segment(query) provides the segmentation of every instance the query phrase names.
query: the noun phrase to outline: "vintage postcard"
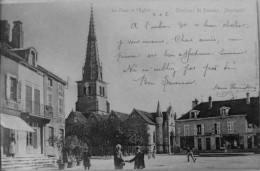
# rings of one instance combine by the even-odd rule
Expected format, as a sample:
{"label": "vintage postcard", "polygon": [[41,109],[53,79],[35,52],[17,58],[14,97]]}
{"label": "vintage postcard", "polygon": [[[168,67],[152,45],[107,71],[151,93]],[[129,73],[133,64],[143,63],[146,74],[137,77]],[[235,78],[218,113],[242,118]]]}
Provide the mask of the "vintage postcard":
{"label": "vintage postcard", "polygon": [[29,0],[1,0],[0,5],[0,49],[0,103],[1,137],[1,170],[19,169],[62,170],[68,168],[72,170],[97,169],[97,170],[130,169],[179,170],[256,170],[260,169],[259,160],[260,147],[259,110],[259,32],[259,1],[235,0],[226,1],[222,0],[136,0],[132,1],[106,0],[93,1],[87,0],[41,0],[37,1]]}

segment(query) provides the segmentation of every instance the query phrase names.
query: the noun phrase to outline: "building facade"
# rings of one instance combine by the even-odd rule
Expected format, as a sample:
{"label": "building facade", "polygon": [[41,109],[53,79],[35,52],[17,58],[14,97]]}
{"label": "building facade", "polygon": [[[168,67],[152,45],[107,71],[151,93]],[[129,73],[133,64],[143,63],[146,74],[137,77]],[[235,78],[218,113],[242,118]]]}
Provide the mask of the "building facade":
{"label": "building facade", "polygon": [[[22,23],[19,21],[14,21],[14,25],[12,31],[12,40],[9,42],[10,26],[7,20],[1,20],[1,45],[0,81],[1,83],[0,94],[1,132],[1,156],[9,156],[9,139],[12,133],[15,135],[16,142],[15,146],[16,152],[16,156],[43,155],[55,155],[55,150],[47,150],[49,146],[49,126],[53,127],[53,130],[62,130],[61,133],[56,132],[56,133],[50,135],[63,136],[65,130],[64,99],[64,86],[67,83],[57,76],[38,65],[38,54],[35,48],[32,47],[28,48],[23,48],[23,34]],[[53,85],[57,86],[52,89],[53,99],[53,104],[47,103],[48,94],[46,90],[48,89],[47,80],[49,79],[53,79]],[[20,123],[12,123],[12,120],[14,120]],[[62,100],[58,101],[58,95]],[[61,88],[63,93],[59,93]]]}
{"label": "building facade", "polygon": [[177,141],[178,145],[182,148],[187,146],[194,147],[195,150],[225,150],[226,148],[231,149],[250,149],[257,148],[258,144],[259,132],[259,123],[254,123],[248,122],[247,117],[250,116],[250,117],[259,115],[259,97],[249,97],[249,93],[247,93],[247,97],[244,99],[239,99],[223,101],[212,101],[212,97],[209,97],[209,101],[198,104],[197,100],[194,101],[192,110],[191,110],[176,120],[176,129]]}

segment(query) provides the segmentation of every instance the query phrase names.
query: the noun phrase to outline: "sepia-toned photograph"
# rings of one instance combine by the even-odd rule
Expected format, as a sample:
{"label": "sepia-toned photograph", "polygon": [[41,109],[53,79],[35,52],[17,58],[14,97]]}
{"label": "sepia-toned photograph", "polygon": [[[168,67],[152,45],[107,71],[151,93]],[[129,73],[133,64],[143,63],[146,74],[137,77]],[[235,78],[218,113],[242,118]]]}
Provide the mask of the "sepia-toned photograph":
{"label": "sepia-toned photograph", "polygon": [[40,171],[59,170],[133,170],[137,169],[152,170],[192,170],[197,171],[220,170],[260,170],[260,128],[259,91],[260,19],[260,0],[138,0],[0,0],[0,142],[1,150],[0,171],[36,170]]}

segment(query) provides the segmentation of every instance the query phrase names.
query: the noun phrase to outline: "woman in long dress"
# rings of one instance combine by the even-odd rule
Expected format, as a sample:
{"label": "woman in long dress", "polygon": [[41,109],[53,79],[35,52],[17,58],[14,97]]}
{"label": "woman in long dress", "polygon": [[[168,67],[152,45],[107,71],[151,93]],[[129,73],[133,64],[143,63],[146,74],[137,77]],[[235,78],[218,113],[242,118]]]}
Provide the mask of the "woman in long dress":
{"label": "woman in long dress", "polygon": [[10,140],[9,151],[10,154],[13,158],[15,155],[15,147],[16,141],[15,140],[14,133],[12,133],[9,142]]}
{"label": "woman in long dress", "polygon": [[114,154],[114,163],[115,169],[123,169],[124,164],[125,165],[123,157],[121,150],[121,145],[119,144],[117,144],[116,147]]}

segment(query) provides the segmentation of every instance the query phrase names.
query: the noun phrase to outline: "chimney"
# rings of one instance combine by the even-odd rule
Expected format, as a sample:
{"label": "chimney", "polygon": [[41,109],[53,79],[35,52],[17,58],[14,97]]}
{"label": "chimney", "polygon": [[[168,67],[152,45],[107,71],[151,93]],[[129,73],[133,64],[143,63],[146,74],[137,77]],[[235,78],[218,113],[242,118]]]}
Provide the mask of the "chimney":
{"label": "chimney", "polygon": [[0,40],[4,40],[2,41],[9,43],[10,28],[10,26],[7,20],[0,20]]}
{"label": "chimney", "polygon": [[196,102],[194,101],[192,101],[192,109],[196,107]]}
{"label": "chimney", "polygon": [[250,95],[248,91],[246,94],[246,104],[250,104]]}
{"label": "chimney", "polygon": [[208,99],[209,99],[209,108],[212,108],[212,97],[210,95]]}
{"label": "chimney", "polygon": [[13,23],[14,25],[12,31],[12,46],[15,48],[22,48],[23,46],[23,35],[22,22],[20,21],[14,21]]}
{"label": "chimney", "polygon": [[192,101],[192,109],[196,107],[198,104],[198,99],[197,101],[196,97],[194,101]]}

